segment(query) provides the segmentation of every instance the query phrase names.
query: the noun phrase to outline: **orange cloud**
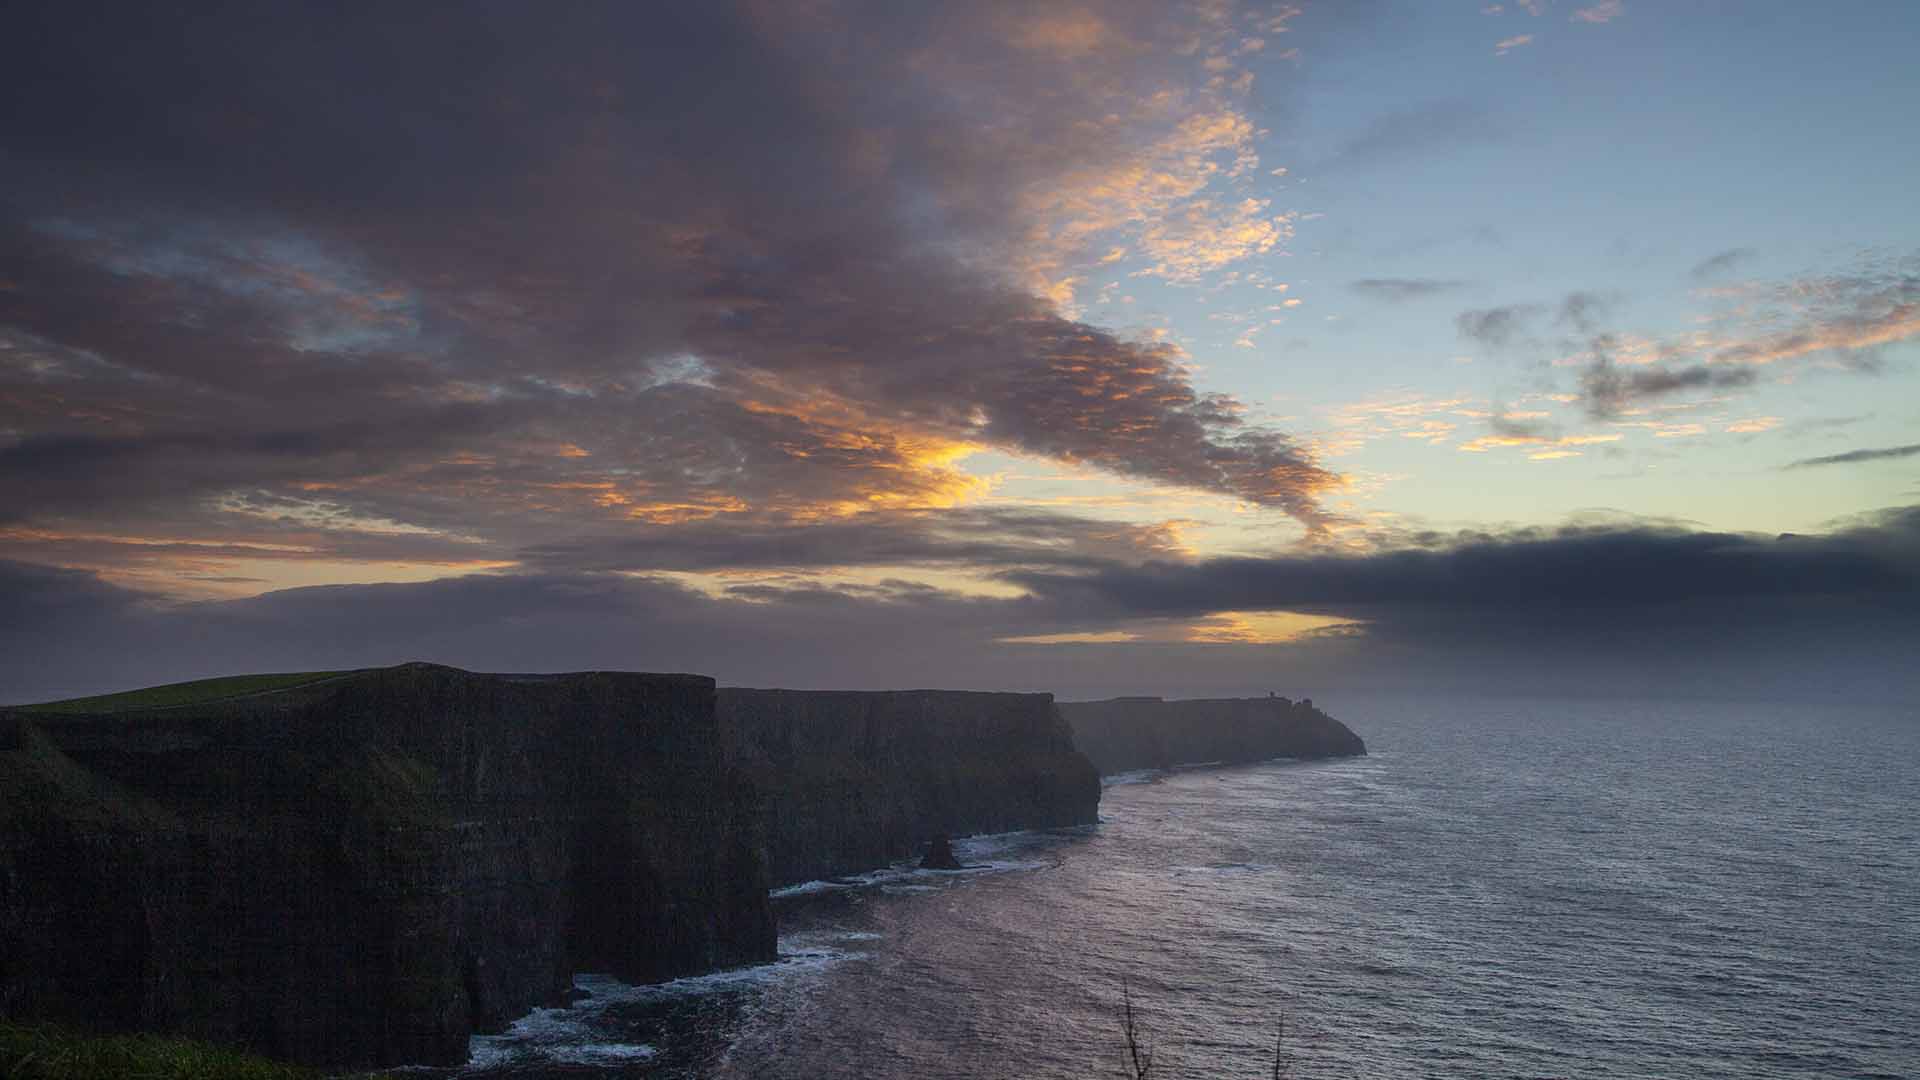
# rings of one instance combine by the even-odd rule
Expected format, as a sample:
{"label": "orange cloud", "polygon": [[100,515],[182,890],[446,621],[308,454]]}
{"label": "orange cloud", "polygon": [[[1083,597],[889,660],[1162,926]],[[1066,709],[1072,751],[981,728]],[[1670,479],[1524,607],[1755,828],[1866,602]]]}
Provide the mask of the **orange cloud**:
{"label": "orange cloud", "polygon": [[1069,59],[1085,57],[1111,42],[1114,36],[1112,28],[1094,12],[1083,8],[1073,8],[1068,10],[1039,12],[1013,26],[1008,37],[1017,47]]}
{"label": "orange cloud", "polygon": [[[1555,437],[1543,434],[1496,434],[1479,437],[1460,444],[1457,449],[1468,452],[1482,452],[1492,449],[1508,447],[1524,447],[1559,448],[1615,442],[1624,437],[1616,433],[1584,434]],[[1536,459],[1547,460],[1567,454],[1529,455]]]}
{"label": "orange cloud", "polygon": [[1860,349],[1894,343],[1920,334],[1920,301],[1909,301],[1896,304],[1879,313],[1863,317],[1811,323],[1791,331],[1726,345],[1712,355],[1712,362],[1763,365],[1829,350]]}
{"label": "orange cloud", "polygon": [[1296,642],[1331,632],[1356,632],[1363,624],[1357,620],[1284,611],[1229,611],[1217,613],[1186,627],[1182,639],[1189,642],[1212,644],[1271,645]]}

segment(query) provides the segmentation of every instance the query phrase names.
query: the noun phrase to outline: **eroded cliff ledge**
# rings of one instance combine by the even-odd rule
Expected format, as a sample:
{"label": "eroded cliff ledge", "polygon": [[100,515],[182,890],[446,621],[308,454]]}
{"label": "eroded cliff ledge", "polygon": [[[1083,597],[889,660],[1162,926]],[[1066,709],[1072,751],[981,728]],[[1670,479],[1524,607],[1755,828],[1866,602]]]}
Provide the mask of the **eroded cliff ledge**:
{"label": "eroded cliff ledge", "polygon": [[1163,700],[1156,697],[1133,697],[1091,702],[1062,703],[1057,707],[1072,728],[1075,743],[1104,775],[1206,762],[1246,763],[1280,757],[1313,758],[1365,755],[1364,742],[1353,732],[1306,701],[1295,702],[1285,698]]}
{"label": "eroded cliff ledge", "polygon": [[536,1005],[560,1001],[576,971],[604,971],[638,983],[774,957],[757,798],[722,746],[710,678],[602,672],[551,676],[484,675],[424,664],[329,676],[288,689],[170,707],[136,706],[107,712],[0,709],[0,1017],[60,1019],[90,1027],[168,1032],[245,1046],[278,1058],[332,1066],[463,1063],[470,1033],[497,1029]]}
{"label": "eroded cliff ledge", "polygon": [[775,886],[867,870],[917,854],[931,838],[1095,823],[1101,788],[1094,767],[1075,748],[1068,727],[1055,710],[1051,695],[946,691],[824,692],[722,688],[718,693],[720,719],[757,788],[764,792],[768,863]]}

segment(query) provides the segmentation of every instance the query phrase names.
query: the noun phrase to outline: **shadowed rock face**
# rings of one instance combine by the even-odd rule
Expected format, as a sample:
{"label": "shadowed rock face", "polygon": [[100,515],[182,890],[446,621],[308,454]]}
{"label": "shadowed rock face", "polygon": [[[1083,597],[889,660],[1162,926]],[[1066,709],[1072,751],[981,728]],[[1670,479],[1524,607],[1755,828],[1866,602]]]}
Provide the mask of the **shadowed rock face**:
{"label": "shadowed rock face", "polygon": [[760,852],[758,801],[742,770],[724,756],[710,678],[622,673],[503,677],[419,664],[342,675],[310,686],[214,703],[93,716],[0,711],[0,1016],[61,1019],[98,1027],[163,1031],[242,1045],[279,1058],[332,1066],[462,1063],[471,1032],[496,1030],[537,1005],[560,1002],[577,970],[607,971],[629,981],[651,981],[775,957],[774,933]]}
{"label": "shadowed rock face", "polygon": [[1366,751],[1361,737],[1307,702],[1274,697],[1245,699],[1205,699],[1166,701],[1158,698],[1120,698],[1097,702],[1063,703],[1057,708],[1072,727],[1075,743],[1103,775],[1205,762],[1245,763],[1281,757],[1316,758],[1365,755]]}
{"label": "shadowed rock face", "polygon": [[1073,746],[1070,731],[1054,709],[1051,695],[939,691],[823,692],[722,688],[717,695],[722,724],[765,799],[765,822],[769,868],[775,886],[866,870],[919,854],[931,838],[1095,823],[1100,790],[1096,771]]}

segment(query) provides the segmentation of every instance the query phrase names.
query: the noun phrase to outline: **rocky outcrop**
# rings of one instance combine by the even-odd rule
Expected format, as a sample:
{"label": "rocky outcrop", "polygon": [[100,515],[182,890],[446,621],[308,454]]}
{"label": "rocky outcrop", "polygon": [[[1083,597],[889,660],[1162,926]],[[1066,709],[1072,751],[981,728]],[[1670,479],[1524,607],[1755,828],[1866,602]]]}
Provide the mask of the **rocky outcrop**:
{"label": "rocky outcrop", "polygon": [[1053,706],[1051,695],[936,691],[870,692],[820,692],[722,688],[718,693],[719,713],[737,754],[764,796],[770,873],[777,886],[871,869],[916,855],[934,837],[1089,824],[1096,821],[1100,788],[1094,767],[1073,746],[1070,731]]}
{"label": "rocky outcrop", "polygon": [[1165,701],[1156,697],[1131,697],[1092,702],[1063,703],[1057,707],[1072,727],[1075,743],[1104,775],[1206,762],[1244,763],[1281,757],[1314,758],[1365,755],[1364,742],[1347,727],[1314,707],[1311,700],[1295,702],[1283,697]]}
{"label": "rocky outcrop", "polygon": [[919,865],[920,869],[943,870],[961,870],[966,868],[956,856],[950,838],[943,834],[934,837],[928,844]]}
{"label": "rocky outcrop", "polygon": [[0,710],[0,1017],[64,1020],[92,1027],[162,1031],[244,1046],[275,1057],[325,1066],[462,1063],[471,1032],[495,1030],[537,1005],[563,1001],[575,971],[605,971],[630,981],[653,981],[775,956],[757,799],[742,769],[723,753],[710,678],[601,672],[558,676],[483,675],[417,664],[342,675],[293,689],[201,704],[92,715]]}

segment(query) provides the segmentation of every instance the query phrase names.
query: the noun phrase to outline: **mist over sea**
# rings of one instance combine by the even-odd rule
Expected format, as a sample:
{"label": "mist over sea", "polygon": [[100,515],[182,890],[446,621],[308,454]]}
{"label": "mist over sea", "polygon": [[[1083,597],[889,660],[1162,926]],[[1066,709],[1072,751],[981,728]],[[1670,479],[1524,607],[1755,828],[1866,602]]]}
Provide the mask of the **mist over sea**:
{"label": "mist over sea", "polygon": [[1282,1017],[1294,1076],[1307,1077],[1915,1077],[1920,1065],[1920,708],[1748,704],[1426,700],[1330,695],[1319,703],[1368,739],[1369,758],[1190,770],[1109,785],[1097,828],[985,838],[959,845],[978,870],[946,874],[902,868],[781,893],[782,963],[646,988],[586,977],[579,1006],[537,1013],[505,1035],[478,1039],[471,1075],[497,1077],[1087,1077],[1120,1075],[1119,994],[1128,984],[1169,1077],[1264,1077]]}

